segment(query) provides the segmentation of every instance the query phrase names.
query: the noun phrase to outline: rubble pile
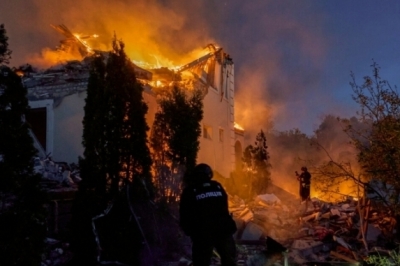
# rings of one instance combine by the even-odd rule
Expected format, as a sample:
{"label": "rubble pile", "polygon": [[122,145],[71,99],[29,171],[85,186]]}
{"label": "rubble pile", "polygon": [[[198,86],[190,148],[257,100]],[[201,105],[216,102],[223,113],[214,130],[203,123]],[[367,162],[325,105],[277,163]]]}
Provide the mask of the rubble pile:
{"label": "rubble pile", "polygon": [[[252,199],[247,201],[235,195],[229,195],[228,201],[229,207],[238,229],[234,236],[237,246],[237,265],[250,266],[273,265],[363,265],[364,260],[371,254],[388,254],[399,245],[393,241],[397,222],[391,213],[377,206],[367,198],[357,200],[351,197],[347,197],[338,202],[327,202],[314,197],[307,203],[301,203],[299,199],[293,195],[278,189],[272,189],[269,193],[258,195]],[[47,190],[62,189],[75,189],[80,180],[78,168],[59,162],[54,162],[49,158],[42,159],[36,158],[35,171],[43,175],[42,184]],[[53,239],[47,239],[47,250],[43,258],[42,266],[59,265],[64,265],[70,260],[72,256],[67,243]],[[173,266],[190,265],[190,259],[182,251],[180,261],[160,262],[158,266]],[[61,210],[61,202],[55,202],[54,206],[56,215],[52,221],[58,229]],[[215,254],[211,266],[220,265],[219,256]]]}
{"label": "rubble pile", "polygon": [[36,157],[34,163],[34,171],[42,176],[41,187],[46,190],[57,189],[64,189],[66,188],[77,189],[77,185],[81,180],[78,167],[74,165],[70,165],[64,162],[53,162],[49,156],[43,159]]}
{"label": "rubble pile", "polygon": [[[396,226],[396,221],[388,212],[372,206],[371,202],[367,199],[357,201],[349,197],[340,202],[325,202],[316,198],[307,203],[302,203],[292,195],[280,195],[284,198],[278,198],[274,193],[256,196],[252,201],[246,202],[235,195],[229,198],[229,208],[237,224],[238,230],[235,235],[239,250],[239,258],[245,263],[240,265],[265,265],[252,263],[255,257],[260,257],[264,254],[264,260],[269,260],[272,265],[284,265],[286,255],[286,265],[307,265],[311,263],[323,265],[337,265],[347,263],[346,265],[361,265],[368,255],[380,250],[384,253],[396,247],[393,241],[393,236]],[[274,240],[286,247],[286,252],[275,258],[275,262],[271,262],[271,255],[267,255],[268,249],[268,237]],[[242,244],[265,247],[252,254],[240,248]]]}
{"label": "rubble pile", "polygon": [[21,67],[19,70],[21,73],[23,82],[28,90],[28,100],[36,100],[61,98],[74,93],[86,91],[89,77],[89,69],[90,57],[86,60],[80,61],[75,60],[66,62],[67,63],[54,66],[44,71],[35,70],[30,66]]}
{"label": "rubble pile", "polygon": [[[390,254],[389,250],[394,248],[391,238],[396,226],[396,220],[387,212],[374,206],[370,201],[366,200],[357,201],[349,197],[340,202],[327,202],[314,198],[307,204],[303,203],[293,195],[269,193],[257,196],[250,201],[246,201],[236,196],[229,196],[229,208],[237,225],[238,229],[234,236],[237,244],[237,265],[244,266],[278,265],[282,266],[297,265],[362,265],[367,256],[374,254]],[[43,265],[62,265],[71,258],[67,243],[55,240],[49,241]],[[188,252],[183,250],[175,255],[181,260],[158,260],[156,266],[176,266],[191,265],[189,248]],[[211,266],[221,265],[217,254],[214,255]],[[169,226],[170,230],[178,231],[177,224],[175,229]],[[175,220],[170,220],[171,224],[176,224]],[[183,241],[186,237],[173,241]]]}

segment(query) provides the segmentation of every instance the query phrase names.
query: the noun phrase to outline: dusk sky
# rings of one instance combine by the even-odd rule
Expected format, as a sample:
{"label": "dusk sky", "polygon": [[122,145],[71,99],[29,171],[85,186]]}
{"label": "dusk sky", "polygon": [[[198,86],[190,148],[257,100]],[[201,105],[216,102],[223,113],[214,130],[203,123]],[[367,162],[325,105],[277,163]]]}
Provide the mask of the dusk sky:
{"label": "dusk sky", "polygon": [[54,49],[62,38],[49,24],[64,24],[74,32],[89,34],[97,33],[109,42],[114,32],[125,42],[129,56],[136,57],[161,54],[166,58],[177,63],[176,59],[210,43],[216,43],[229,53],[235,63],[236,119],[249,132],[267,128],[268,121],[273,121],[274,129],[281,131],[297,128],[311,135],[321,122],[323,116],[329,114],[344,117],[354,116],[358,107],[351,98],[350,71],[354,72],[357,80],[361,84],[363,76],[372,74],[370,64],[375,61],[381,66],[381,76],[393,85],[400,85],[400,0],[374,0],[291,0],[254,0],[248,1],[238,0],[226,1],[130,0],[109,1],[95,0],[72,1],[28,0],[0,0],[0,23],[5,24],[13,57],[10,66],[18,66],[25,63],[35,64],[47,49]]}

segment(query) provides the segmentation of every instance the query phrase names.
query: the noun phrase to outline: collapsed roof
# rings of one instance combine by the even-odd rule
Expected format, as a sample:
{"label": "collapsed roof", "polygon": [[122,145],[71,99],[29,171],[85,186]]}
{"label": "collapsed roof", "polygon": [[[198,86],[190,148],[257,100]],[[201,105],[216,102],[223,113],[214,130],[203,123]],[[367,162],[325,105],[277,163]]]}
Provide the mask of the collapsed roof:
{"label": "collapsed roof", "polygon": [[[92,50],[85,40],[96,37],[96,35],[86,35],[80,36],[71,32],[66,26],[61,24],[56,26],[50,25],[66,38],[59,42],[61,45],[56,50],[61,53],[71,53],[78,54],[82,60],[77,60],[67,61],[51,67],[45,70],[37,70],[28,65],[22,66],[16,70],[22,77],[23,83],[28,89],[28,100],[55,99],[86,90],[89,74],[90,62],[94,55],[101,53],[107,56],[108,52]],[[209,52],[205,55],[187,64],[180,67],[176,70],[170,69],[166,67],[146,69],[133,62],[137,79],[146,87],[152,89],[157,89],[178,85],[190,90],[195,89],[200,89],[206,92],[209,86],[214,86],[215,76],[215,62],[225,65],[229,65],[233,64],[232,59],[222,49],[210,44],[206,46]]]}

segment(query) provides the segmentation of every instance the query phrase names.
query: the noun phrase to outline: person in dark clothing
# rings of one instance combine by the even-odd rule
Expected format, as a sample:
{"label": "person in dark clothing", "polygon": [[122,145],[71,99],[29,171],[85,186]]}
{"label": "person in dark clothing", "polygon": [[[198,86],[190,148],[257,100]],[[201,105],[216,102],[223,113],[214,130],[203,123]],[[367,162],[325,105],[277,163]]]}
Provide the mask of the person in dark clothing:
{"label": "person in dark clothing", "polygon": [[236,245],[232,235],[237,231],[236,224],[229,212],[228,207],[228,200],[227,193],[219,182],[212,180],[213,174],[211,167],[206,164],[199,164],[194,169],[193,173],[190,177],[191,184],[184,188],[180,200],[180,226],[185,234],[191,238],[192,242],[192,260],[194,266],[209,266],[214,248],[220,256],[222,266],[232,266],[236,265],[235,259],[236,255]]}
{"label": "person in dark clothing", "polygon": [[302,202],[306,202],[307,203],[310,199],[310,191],[311,179],[311,175],[308,171],[306,167],[303,166],[301,169],[302,173],[299,175],[297,171],[295,172],[300,185],[300,197]]}

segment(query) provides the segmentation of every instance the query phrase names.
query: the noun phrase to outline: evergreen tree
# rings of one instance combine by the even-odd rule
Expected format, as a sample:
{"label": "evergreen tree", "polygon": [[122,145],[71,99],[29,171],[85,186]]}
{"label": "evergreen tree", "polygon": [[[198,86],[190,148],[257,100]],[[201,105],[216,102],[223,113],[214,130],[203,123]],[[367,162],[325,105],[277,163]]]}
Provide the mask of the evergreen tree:
{"label": "evergreen tree", "polygon": [[153,127],[151,139],[151,145],[153,149],[158,180],[157,181],[161,193],[166,193],[174,199],[180,194],[180,189],[182,182],[186,182],[186,180],[182,180],[183,172],[190,173],[196,164],[196,160],[199,149],[199,138],[201,134],[201,127],[200,123],[203,117],[203,110],[202,93],[198,90],[193,91],[190,95],[182,89],[174,86],[170,91],[166,91],[159,101],[159,107]]}
{"label": "evergreen tree", "polygon": [[29,127],[23,118],[28,110],[27,90],[22,84],[20,77],[4,64],[8,62],[11,53],[8,49],[4,26],[0,25],[0,32],[0,203],[1,207],[0,212],[0,260],[2,265],[40,265],[46,231],[46,226],[45,222],[46,214],[44,206],[45,196],[39,185],[40,177],[33,172],[33,160],[37,152],[33,145],[33,141],[29,133]]}
{"label": "evergreen tree", "polygon": [[268,186],[271,181],[271,177],[270,170],[271,166],[269,162],[270,157],[268,151],[267,152],[268,147],[266,144],[266,137],[262,129],[256,136],[255,146],[251,145],[247,146],[243,154],[243,161],[246,167],[245,171],[246,171],[248,176],[251,180],[251,194],[256,194],[265,193]]}
{"label": "evergreen tree", "polygon": [[145,118],[148,108],[143,99],[143,88],[135,78],[134,66],[125,53],[123,41],[118,41],[114,36],[112,51],[108,55],[107,63],[101,56],[94,59],[91,69],[89,81],[85,108],[83,142],[85,148],[84,155],[80,162],[82,169],[82,177],[84,186],[95,187],[98,194],[114,197],[118,195],[122,181],[135,183],[139,197],[152,196],[151,167],[152,162],[147,144],[147,136],[148,126]]}
{"label": "evergreen tree", "polygon": [[202,95],[199,89],[194,91],[190,98],[186,96],[184,90],[174,86],[170,95],[167,100],[161,103],[166,115],[169,126],[171,132],[169,142],[170,153],[169,155],[172,162],[178,165],[185,165],[186,170],[190,171],[195,167],[196,163],[197,154],[199,150],[199,138],[201,134],[201,127],[200,123],[203,117],[203,110]]}
{"label": "evergreen tree", "polygon": [[172,191],[177,191],[177,189],[170,189],[179,187],[179,183],[175,180],[171,178],[170,159],[168,145],[169,133],[168,126],[164,112],[160,108],[155,115],[155,119],[152,126],[151,134],[150,139],[150,143],[152,150],[153,166],[155,174],[154,183],[157,190],[156,194],[158,198],[165,200],[172,194]]}
{"label": "evergreen tree", "polygon": [[94,187],[97,195],[104,196],[106,192],[106,178],[104,152],[104,147],[106,146],[104,133],[107,115],[107,101],[105,93],[105,77],[106,71],[105,58],[101,55],[96,55],[96,56],[91,63],[90,74],[88,82],[87,95],[85,102],[83,124],[83,139],[82,143],[84,148],[84,160],[82,157],[80,160],[81,175],[83,179],[81,187],[84,188],[90,188]]}
{"label": "evergreen tree", "polygon": [[134,66],[125,53],[124,48],[124,43],[113,38],[113,49],[109,56],[106,67],[106,96],[108,100],[107,111],[108,111],[105,131],[106,143],[105,151],[106,169],[108,177],[111,183],[110,191],[115,196],[118,192],[120,181],[132,182],[136,185],[138,196],[143,197],[148,196],[152,196],[153,190],[150,171],[152,162],[149,149],[147,145],[147,131],[149,130],[145,116],[148,110],[148,107],[143,98],[143,88],[140,83],[136,80]]}
{"label": "evergreen tree", "polygon": [[[72,221],[73,231],[72,246],[75,252],[74,262],[87,265],[92,265],[96,248],[92,227],[92,218],[101,212],[110,201],[117,202],[131,203],[135,203],[153,196],[153,186],[150,173],[152,163],[147,143],[147,136],[148,126],[145,118],[148,108],[143,98],[143,88],[136,79],[133,64],[124,52],[124,44],[114,37],[112,50],[108,55],[107,61],[100,54],[92,60],[85,107],[85,115],[83,120],[84,130],[83,134],[84,158],[80,158],[80,166],[82,170],[82,182],[73,207],[73,217]],[[102,244],[110,247],[112,251],[121,254],[120,246],[112,244],[115,239],[136,242],[140,240],[129,238],[129,233],[132,228],[113,224],[114,228],[106,230],[112,232],[109,241],[103,239]],[[132,184],[127,196],[121,188],[128,183]],[[124,206],[124,212],[130,213],[128,206]],[[117,256],[114,260],[123,259]]]}
{"label": "evergreen tree", "polygon": [[5,29],[4,24],[0,24],[0,65],[4,64],[8,64],[10,59],[11,59],[11,50],[9,50],[8,45],[8,37]]}
{"label": "evergreen tree", "polygon": [[106,108],[105,87],[105,68],[104,57],[101,55],[96,55],[91,63],[90,72],[84,110],[85,114],[83,120],[83,136],[84,158],[80,158],[79,163],[82,180],[79,185],[79,190],[74,200],[72,211],[73,212],[71,223],[72,232],[71,239],[71,247],[74,252],[73,264],[82,264],[91,265],[95,264],[96,245],[95,241],[95,237],[92,230],[92,218],[104,210],[107,203],[106,192],[106,174],[104,165],[104,154],[105,140],[104,131],[107,111]]}

